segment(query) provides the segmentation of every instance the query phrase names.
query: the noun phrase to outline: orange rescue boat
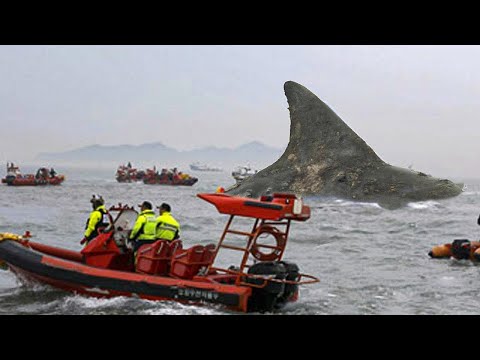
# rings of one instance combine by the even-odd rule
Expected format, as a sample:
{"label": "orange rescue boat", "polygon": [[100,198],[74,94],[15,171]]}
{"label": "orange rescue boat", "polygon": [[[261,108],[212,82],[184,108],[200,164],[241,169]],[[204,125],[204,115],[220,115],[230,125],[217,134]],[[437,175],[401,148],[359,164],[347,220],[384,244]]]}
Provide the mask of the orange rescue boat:
{"label": "orange rescue boat", "polygon": [[[141,247],[137,250],[136,266],[127,238],[137,215],[136,210],[120,205],[109,210],[113,213],[117,212],[115,219],[111,218],[111,225],[105,229],[80,252],[55,247],[31,241],[28,234],[22,236],[6,233],[0,235],[0,260],[22,279],[33,279],[65,290],[96,297],[133,296],[151,300],[171,300],[186,303],[211,303],[220,304],[230,309],[245,312],[257,312],[274,311],[299,298],[299,285],[315,283],[319,281],[316,277],[301,273],[296,264],[282,260],[288,238],[291,221],[307,221],[310,216],[310,208],[293,194],[275,194],[254,199],[221,194],[211,194],[203,193],[196,196],[213,204],[221,214],[229,214],[229,219],[217,244],[197,245],[185,248],[182,240],[166,241],[161,239]],[[225,250],[238,253],[239,263],[228,267],[217,264],[220,253]],[[254,219],[253,227],[249,230],[233,230],[232,224],[236,215]],[[274,240],[272,244],[265,243],[265,237]],[[239,245],[238,236],[244,237]]]}

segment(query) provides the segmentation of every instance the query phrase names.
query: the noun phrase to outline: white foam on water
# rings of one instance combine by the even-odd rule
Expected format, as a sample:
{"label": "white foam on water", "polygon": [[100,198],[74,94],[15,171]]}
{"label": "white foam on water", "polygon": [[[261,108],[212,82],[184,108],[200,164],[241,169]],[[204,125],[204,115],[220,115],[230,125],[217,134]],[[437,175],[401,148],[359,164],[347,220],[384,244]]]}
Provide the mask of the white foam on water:
{"label": "white foam on water", "polygon": [[206,315],[221,314],[225,312],[220,312],[211,307],[212,305],[207,306],[203,307],[202,306],[183,304],[169,301],[167,302],[158,302],[158,307],[144,310],[140,313],[147,315]]}
{"label": "white foam on water", "polygon": [[357,202],[346,200],[345,200],[338,199],[334,202],[342,206],[362,207],[368,207],[382,209],[382,207],[377,203],[371,202],[373,203],[365,202]]}
{"label": "white foam on water", "polygon": [[92,309],[93,308],[100,308],[105,307],[120,306],[124,305],[124,304],[131,299],[127,297],[122,296],[110,298],[101,298],[89,297],[81,295],[74,295],[65,299],[65,306],[73,305],[76,307],[80,307]]}
{"label": "white foam on water", "polygon": [[424,209],[435,208],[439,205],[441,205],[438,202],[429,200],[431,201],[429,201],[408,203],[407,207],[414,209],[418,209],[422,210]]}

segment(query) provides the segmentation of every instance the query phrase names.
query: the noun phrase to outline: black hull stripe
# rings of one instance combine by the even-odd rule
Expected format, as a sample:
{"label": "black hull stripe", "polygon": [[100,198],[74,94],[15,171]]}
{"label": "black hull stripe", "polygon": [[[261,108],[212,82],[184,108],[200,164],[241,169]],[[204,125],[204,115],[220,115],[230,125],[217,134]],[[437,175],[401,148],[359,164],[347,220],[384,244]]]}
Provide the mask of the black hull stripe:
{"label": "black hull stripe", "polygon": [[277,210],[281,210],[284,208],[280,205],[277,205],[273,204],[263,203],[251,201],[246,201],[245,200],[244,205],[249,206],[262,208],[269,209]]}
{"label": "black hull stripe", "polygon": [[0,241],[0,258],[9,264],[29,272],[55,280],[69,283],[75,286],[81,286],[91,288],[99,288],[103,290],[110,290],[147,296],[151,296],[167,298],[174,300],[186,300],[212,302],[235,307],[239,305],[239,296],[235,294],[223,293],[212,290],[189,288],[188,289],[165,285],[153,284],[143,281],[135,281],[104,277],[86,274],[71,270],[54,267],[42,263],[43,255],[39,252],[25,247],[13,241]]}

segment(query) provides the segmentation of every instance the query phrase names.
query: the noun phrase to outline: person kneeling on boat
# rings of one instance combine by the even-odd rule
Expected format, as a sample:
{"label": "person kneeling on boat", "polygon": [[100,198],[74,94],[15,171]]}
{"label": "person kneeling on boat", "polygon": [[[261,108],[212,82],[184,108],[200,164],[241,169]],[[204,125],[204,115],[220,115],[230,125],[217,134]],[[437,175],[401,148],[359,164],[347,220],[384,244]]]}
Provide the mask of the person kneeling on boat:
{"label": "person kneeling on boat", "polygon": [[156,220],[157,221],[156,230],[156,239],[162,239],[171,241],[179,238],[180,226],[178,222],[171,214],[171,209],[170,205],[166,203],[163,203],[158,207],[160,215]]}
{"label": "person kneeling on boat", "polygon": [[152,209],[152,205],[149,201],[145,201],[140,205],[141,211],[134,225],[129,237],[129,241],[133,243],[133,253],[135,254],[139,247],[146,243],[150,243],[156,240],[156,233],[157,219],[155,213]]}
{"label": "person kneeling on boat", "polygon": [[93,211],[91,212],[86,224],[84,235],[84,237],[80,243],[83,244],[87,243],[93,239],[98,236],[98,232],[100,228],[104,228],[109,227],[110,223],[108,215],[108,211],[104,205],[104,200],[101,196],[97,197],[93,195],[91,200]]}

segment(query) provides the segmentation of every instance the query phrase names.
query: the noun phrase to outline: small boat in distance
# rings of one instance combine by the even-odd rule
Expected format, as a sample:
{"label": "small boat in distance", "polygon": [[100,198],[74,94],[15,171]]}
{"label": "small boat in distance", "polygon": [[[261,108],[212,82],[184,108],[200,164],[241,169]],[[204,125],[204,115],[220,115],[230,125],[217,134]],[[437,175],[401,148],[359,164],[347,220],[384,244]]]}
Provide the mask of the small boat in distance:
{"label": "small boat in distance", "polygon": [[157,171],[155,165],[153,169],[147,169],[143,181],[145,184],[156,185],[161,185],[184,186],[191,186],[195,184],[199,179],[188,174],[178,170],[176,167],[172,169],[163,168],[160,173]]}
{"label": "small boat in distance", "polygon": [[65,179],[65,175],[57,175],[56,171],[52,168],[49,170],[44,167],[38,169],[35,175],[33,174],[22,174],[18,166],[15,166],[13,162],[11,163],[7,163],[7,174],[5,178],[2,178],[2,183],[5,183],[10,186],[26,186],[49,185],[58,185],[62,183]]}
{"label": "small boat in distance", "polygon": [[236,180],[236,185],[238,185],[246,179],[254,175],[259,171],[251,168],[249,164],[245,166],[240,166],[236,167],[232,173],[233,178]]}
{"label": "small boat in distance", "polygon": [[134,168],[130,162],[129,161],[127,165],[120,165],[117,169],[115,177],[118,182],[127,182],[127,183],[139,181],[143,181],[143,180],[145,176],[145,171]]}
{"label": "small boat in distance", "polygon": [[204,164],[197,162],[193,162],[193,163],[189,165],[191,170],[197,171],[214,172],[222,172],[223,170],[223,169],[215,167],[211,167],[205,164]]}

